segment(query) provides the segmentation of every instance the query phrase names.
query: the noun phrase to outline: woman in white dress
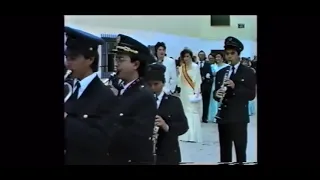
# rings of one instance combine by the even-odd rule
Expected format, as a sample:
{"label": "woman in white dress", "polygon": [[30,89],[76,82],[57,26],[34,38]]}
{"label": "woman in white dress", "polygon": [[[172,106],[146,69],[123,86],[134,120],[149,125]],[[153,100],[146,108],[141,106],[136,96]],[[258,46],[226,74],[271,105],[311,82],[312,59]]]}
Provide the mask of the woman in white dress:
{"label": "woman in white dress", "polygon": [[202,142],[201,122],[202,112],[202,106],[201,87],[200,89],[201,83],[201,79],[200,70],[198,65],[192,61],[193,54],[191,50],[185,49],[180,53],[181,59],[181,67],[179,67],[178,85],[181,88],[180,97],[186,116],[188,120],[189,129],[186,133],[179,137],[181,141],[194,142]]}

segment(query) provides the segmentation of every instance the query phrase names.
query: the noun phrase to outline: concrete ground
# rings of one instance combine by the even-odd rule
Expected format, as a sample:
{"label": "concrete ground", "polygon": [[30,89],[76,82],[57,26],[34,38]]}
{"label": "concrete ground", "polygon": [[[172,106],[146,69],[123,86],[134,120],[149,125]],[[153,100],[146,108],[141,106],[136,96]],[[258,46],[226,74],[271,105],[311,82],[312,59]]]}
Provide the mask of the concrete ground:
{"label": "concrete ground", "polygon": [[[220,161],[219,145],[218,134],[217,124],[213,123],[202,123],[203,143],[195,143],[181,142],[180,140],[180,145],[182,157],[182,162],[210,163],[216,163]],[[251,121],[248,125],[248,134],[247,155],[247,162],[257,162],[257,117],[258,116],[254,115],[250,117]],[[235,152],[233,152],[233,161],[236,162]]]}

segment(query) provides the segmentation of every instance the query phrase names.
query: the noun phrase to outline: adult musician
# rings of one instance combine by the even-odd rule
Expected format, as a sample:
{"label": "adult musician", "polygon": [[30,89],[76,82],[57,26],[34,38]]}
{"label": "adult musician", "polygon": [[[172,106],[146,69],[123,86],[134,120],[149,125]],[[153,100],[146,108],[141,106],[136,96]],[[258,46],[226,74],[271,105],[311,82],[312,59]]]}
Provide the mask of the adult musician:
{"label": "adult musician", "polygon": [[[255,85],[256,81],[254,73],[250,68],[245,66],[240,63],[240,58],[239,56],[243,49],[243,45],[236,37],[227,37],[225,40],[225,57],[230,62],[230,66],[224,68],[217,72],[216,77],[216,81],[214,95],[215,93],[214,99],[219,102],[225,92],[219,116],[220,118],[217,119],[220,145],[220,154],[221,162],[232,162],[232,143],[234,143],[236,152],[237,162],[246,162],[247,134],[247,124],[249,123],[248,102],[255,98]],[[224,83],[228,87],[226,92],[220,87]],[[222,82],[227,72],[228,79],[226,82]]]}
{"label": "adult musician", "polygon": [[107,155],[106,157],[108,142],[110,142],[110,137],[116,129],[120,128],[117,123],[121,121],[116,120],[114,124],[109,117],[113,109],[117,102],[117,99],[109,88],[106,87],[101,81],[95,72],[98,70],[98,65],[99,55],[97,50],[99,45],[103,43],[103,40],[90,34],[69,27],[65,27],[66,37],[67,35],[66,45],[67,47],[65,53],[66,56],[68,69],[72,70],[72,75],[75,80],[74,92],[65,105],[65,133],[66,149],[65,160],[67,165],[101,165],[106,164]]}
{"label": "adult musician", "polygon": [[181,161],[180,146],[179,148],[178,136],[184,134],[188,129],[188,124],[187,119],[185,115],[181,101],[178,97],[166,94],[163,89],[165,82],[165,73],[166,69],[163,65],[156,63],[150,65],[145,78],[149,86],[156,95],[157,105],[158,110],[155,119],[156,124],[159,128],[158,134],[159,134],[157,141],[156,148],[157,159],[156,164],[161,165],[178,165]]}
{"label": "adult musician", "polygon": [[162,63],[166,68],[165,77],[166,83],[164,87],[164,91],[168,94],[172,94],[175,92],[177,84],[177,73],[175,64],[175,60],[166,56],[166,46],[164,42],[158,42],[155,46],[156,57],[157,57],[158,62]]}
{"label": "adult musician", "polygon": [[153,93],[148,89],[146,87],[142,79],[144,76],[148,64],[156,61],[151,55],[148,48],[138,41],[130,37],[120,34],[118,37],[118,43],[116,47],[113,51],[116,52],[116,64],[118,77],[124,81],[124,85],[123,89],[119,91],[119,106],[114,109],[115,114],[122,120],[128,123],[128,126],[115,134],[108,151],[110,164],[120,165],[153,164],[153,156],[152,152],[153,146],[152,138],[154,125],[154,119],[157,114],[156,102]]}
{"label": "adult musician", "polygon": [[213,81],[213,75],[211,69],[211,63],[205,60],[206,56],[204,52],[202,50],[198,53],[200,70],[202,81],[201,86],[201,90],[203,101],[202,100],[203,105],[202,107],[203,109],[202,122],[207,123],[208,121],[208,113],[210,101],[210,97]]}

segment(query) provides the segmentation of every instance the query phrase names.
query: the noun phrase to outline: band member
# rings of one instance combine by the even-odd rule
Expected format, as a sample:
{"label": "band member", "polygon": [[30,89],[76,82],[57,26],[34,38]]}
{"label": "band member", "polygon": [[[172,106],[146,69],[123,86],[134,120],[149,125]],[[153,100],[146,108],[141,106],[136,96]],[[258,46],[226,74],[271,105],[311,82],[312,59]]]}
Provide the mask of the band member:
{"label": "band member", "polygon": [[202,105],[203,111],[202,122],[207,123],[208,121],[208,114],[210,99],[211,90],[213,81],[213,75],[211,69],[211,65],[209,62],[205,61],[206,56],[204,52],[202,50],[198,53],[200,70],[202,81],[201,86],[201,90],[203,102],[203,107]]}
{"label": "band member", "polygon": [[156,164],[161,165],[178,165],[181,161],[180,147],[179,146],[178,137],[188,131],[188,124],[187,119],[184,112],[182,104],[179,98],[171,95],[166,94],[163,89],[165,82],[165,75],[166,67],[160,64],[154,63],[156,64],[151,64],[145,78],[149,86],[156,95],[158,111],[155,120],[156,124],[159,128],[157,141],[156,146],[156,150],[157,160]]}
{"label": "band member", "polygon": [[[225,40],[225,56],[228,61],[230,61],[230,66],[224,68],[217,72],[216,77],[216,81],[214,95],[215,93],[214,99],[219,102],[222,97],[222,104],[219,114],[218,112],[220,118],[217,119],[220,145],[220,154],[221,162],[232,162],[232,143],[234,143],[236,152],[237,162],[246,162],[247,134],[247,124],[249,123],[248,102],[255,98],[255,87],[256,81],[254,73],[250,68],[241,64],[239,56],[243,49],[243,45],[236,37],[227,37]],[[222,85],[227,86],[227,90],[221,87]],[[223,80],[227,77],[225,81]]]}
{"label": "band member", "polygon": [[103,43],[103,40],[90,34],[69,27],[65,27],[66,37],[67,35],[66,45],[67,47],[65,53],[66,56],[68,69],[72,70],[72,76],[75,80],[74,92],[65,105],[65,138],[66,144],[65,163],[68,165],[101,165],[106,164],[108,142],[110,142],[110,138],[115,131],[121,128],[119,119],[110,119],[111,112],[118,101],[110,89],[105,86],[95,72],[97,72],[99,62],[98,46]]}
{"label": "band member", "polygon": [[123,88],[119,93],[119,105],[114,109],[115,115],[127,123],[128,126],[115,134],[108,151],[109,160],[111,165],[126,165],[149,164],[153,164],[153,152],[152,154],[153,145],[152,138],[154,126],[154,119],[157,114],[156,102],[152,91],[146,87],[143,78],[148,64],[155,62],[155,60],[151,55],[148,48],[133,38],[121,34],[117,36],[118,42],[116,49],[112,50],[116,53],[116,60],[117,76],[125,82]]}
{"label": "band member", "polygon": [[166,68],[165,76],[166,82],[164,89],[164,91],[168,94],[173,94],[175,91],[177,83],[177,73],[175,64],[175,60],[166,56],[166,46],[164,42],[158,42],[155,46],[156,55],[158,62],[163,64]]}

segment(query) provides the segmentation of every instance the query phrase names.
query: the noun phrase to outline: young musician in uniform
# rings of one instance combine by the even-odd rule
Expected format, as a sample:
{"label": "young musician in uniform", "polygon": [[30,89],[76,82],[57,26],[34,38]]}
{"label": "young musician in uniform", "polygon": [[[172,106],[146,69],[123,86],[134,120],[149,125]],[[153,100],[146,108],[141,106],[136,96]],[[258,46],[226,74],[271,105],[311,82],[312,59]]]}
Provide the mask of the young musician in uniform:
{"label": "young musician in uniform", "polygon": [[[220,154],[221,162],[232,162],[232,143],[234,143],[236,152],[237,162],[246,162],[247,134],[247,124],[249,123],[248,102],[254,99],[256,95],[255,86],[256,82],[255,75],[251,68],[245,66],[240,63],[240,58],[239,56],[243,49],[243,45],[236,37],[227,37],[225,40],[225,54],[226,60],[230,62],[230,66],[224,68],[217,72],[216,77],[216,81],[214,95],[214,99],[219,102],[223,98],[221,108],[217,115],[220,118],[217,118],[220,146]],[[227,87],[226,91],[221,87],[223,84]]]}
{"label": "young musician in uniform", "polygon": [[156,146],[156,151],[157,159],[156,164],[161,165],[178,165],[181,161],[181,157],[179,144],[178,137],[188,131],[188,124],[187,119],[185,115],[181,101],[178,97],[166,94],[163,89],[165,82],[165,75],[166,67],[158,63],[150,64],[145,78],[149,86],[156,95],[157,105],[158,110],[157,115],[155,118],[156,126],[160,127],[159,128],[158,135]]}
{"label": "young musician in uniform", "polygon": [[108,143],[114,131],[121,127],[119,119],[110,119],[110,115],[114,107],[117,103],[117,99],[109,88],[105,86],[97,75],[99,57],[98,50],[98,46],[103,43],[103,40],[88,33],[68,27],[65,27],[66,37],[67,35],[66,45],[67,47],[65,53],[66,56],[68,69],[72,70],[72,78],[74,78],[76,83],[73,89],[73,93],[65,104],[65,139],[66,143],[65,158],[65,163],[68,165],[101,165],[106,164]]}
{"label": "young musician in uniform", "polygon": [[177,84],[177,72],[175,64],[175,60],[166,56],[166,46],[164,42],[158,42],[155,46],[155,50],[156,54],[155,54],[159,63],[163,64],[166,68],[165,76],[166,82],[165,86],[164,87],[164,91],[168,94],[172,94],[175,92]]}
{"label": "young musician in uniform", "polygon": [[127,123],[128,126],[115,134],[108,151],[109,160],[111,165],[120,165],[153,164],[153,156],[152,151],[153,147],[152,138],[154,126],[154,119],[157,114],[156,102],[153,94],[151,90],[146,88],[142,78],[143,78],[148,64],[155,62],[155,60],[150,53],[149,49],[145,45],[130,37],[120,34],[117,39],[118,43],[116,47],[113,51],[116,52],[116,65],[118,78],[124,81],[123,89],[119,90],[119,106],[114,108],[115,115]]}

